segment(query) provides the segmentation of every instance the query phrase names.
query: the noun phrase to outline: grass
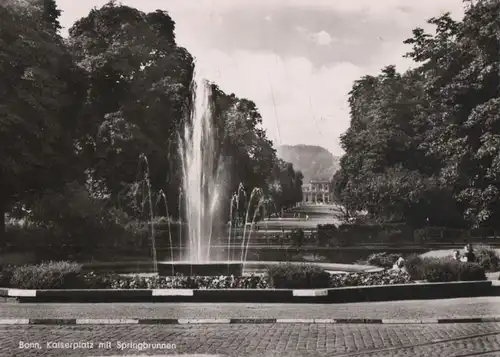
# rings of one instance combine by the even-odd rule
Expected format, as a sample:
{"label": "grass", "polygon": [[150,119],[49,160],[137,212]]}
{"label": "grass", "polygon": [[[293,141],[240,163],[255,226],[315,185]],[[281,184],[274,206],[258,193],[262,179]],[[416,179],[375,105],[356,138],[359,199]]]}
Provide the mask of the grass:
{"label": "grass", "polygon": [[[439,250],[433,250],[425,253],[420,256],[425,257],[434,257],[438,258],[452,255],[454,250],[457,250],[455,249],[441,249]],[[500,248],[495,248],[495,250],[499,255],[500,253]],[[461,251],[464,249],[458,249]]]}
{"label": "grass", "polygon": [[499,277],[500,273],[500,272],[489,272],[491,273],[486,273],[487,280],[493,281],[497,281]]}

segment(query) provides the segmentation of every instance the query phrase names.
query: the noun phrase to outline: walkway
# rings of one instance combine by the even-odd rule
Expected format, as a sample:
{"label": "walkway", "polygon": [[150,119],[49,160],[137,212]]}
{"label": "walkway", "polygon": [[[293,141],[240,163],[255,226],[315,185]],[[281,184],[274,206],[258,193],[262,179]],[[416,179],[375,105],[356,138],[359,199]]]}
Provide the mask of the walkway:
{"label": "walkway", "polygon": [[62,318],[124,319],[128,318],[189,319],[259,318],[296,319],[352,319],[356,318],[375,319],[423,319],[500,316],[500,297],[482,297],[439,300],[424,300],[380,302],[337,304],[278,304],[270,303],[264,304],[242,303],[111,303],[89,304],[70,303],[54,304],[47,303],[39,304],[0,303],[0,319],[13,318],[35,319]]}

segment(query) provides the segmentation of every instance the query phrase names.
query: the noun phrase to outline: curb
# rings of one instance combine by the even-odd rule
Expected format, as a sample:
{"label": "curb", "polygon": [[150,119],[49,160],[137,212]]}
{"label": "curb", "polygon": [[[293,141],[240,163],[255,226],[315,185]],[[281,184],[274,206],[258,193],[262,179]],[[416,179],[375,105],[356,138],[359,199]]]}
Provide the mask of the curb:
{"label": "curb", "polygon": [[43,289],[39,290],[0,288],[0,298],[7,301],[14,300],[21,303],[26,302],[79,302],[83,303],[118,302],[222,302],[283,303],[337,303],[404,300],[440,299],[499,295],[498,288],[493,286],[491,281],[465,281],[463,282],[419,283],[344,287],[320,289]]}
{"label": "curb", "polygon": [[220,324],[442,324],[465,323],[485,323],[500,322],[500,316],[490,316],[487,317],[453,318],[431,319],[364,319],[360,318],[344,319],[289,319],[255,318],[212,319],[14,319],[16,318],[4,319],[0,318],[0,325],[165,325]]}

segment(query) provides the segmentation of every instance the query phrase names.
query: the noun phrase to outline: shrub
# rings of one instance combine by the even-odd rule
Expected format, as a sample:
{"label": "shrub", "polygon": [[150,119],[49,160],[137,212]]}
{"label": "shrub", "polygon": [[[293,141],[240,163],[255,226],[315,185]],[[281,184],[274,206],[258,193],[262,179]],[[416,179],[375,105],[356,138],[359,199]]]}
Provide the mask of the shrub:
{"label": "shrub", "polygon": [[13,268],[10,281],[10,285],[17,288],[26,289],[51,289],[72,288],[81,287],[82,283],[81,278],[81,265],[76,263],[62,261],[60,262],[49,262],[36,265],[30,265],[20,266]]}
{"label": "shrub", "polygon": [[122,210],[113,207],[110,200],[93,194],[89,188],[76,182],[69,182],[60,191],[46,190],[34,199],[30,215],[30,219],[44,227],[50,228],[52,245],[65,246],[65,252],[69,255],[77,253],[90,256],[92,252],[98,252],[98,247],[105,245],[112,246],[123,243],[123,238],[128,238],[129,233],[125,229],[126,223],[130,220]]}
{"label": "shrub", "polygon": [[300,228],[296,229],[293,229],[291,233],[291,237],[292,245],[298,247],[302,247],[304,244],[304,237],[305,239],[304,231]]}
{"label": "shrub", "polygon": [[485,273],[485,269],[477,263],[459,263],[459,281],[477,281],[488,280]]}
{"label": "shrub", "polygon": [[406,268],[410,276],[414,280],[426,280],[430,282],[469,281],[473,281],[486,280],[485,269],[478,264],[474,263],[465,263],[447,258],[417,258],[408,259],[406,266]]}
{"label": "shrub", "polygon": [[495,249],[489,246],[485,245],[479,245],[474,247],[474,253],[476,257],[476,262],[488,272],[492,272],[500,270],[500,258],[498,254]]}
{"label": "shrub", "polygon": [[374,265],[374,266],[386,268],[386,269],[391,268],[398,259],[400,256],[399,254],[382,252],[383,253],[376,253],[372,254],[368,257],[367,262],[370,265]]}
{"label": "shrub", "polygon": [[405,268],[408,273],[413,280],[424,280],[422,271],[421,266],[422,268],[422,259],[419,255],[415,254],[413,254],[408,257],[407,258],[405,262]]}
{"label": "shrub", "polygon": [[267,275],[271,287],[275,288],[296,289],[321,288],[325,288],[329,286],[330,274],[318,266],[311,264],[298,264],[285,263],[273,266],[267,268]]}
{"label": "shrub", "polygon": [[38,245],[42,242],[50,244],[53,239],[52,232],[48,227],[38,226],[30,222],[24,225],[16,224],[10,224],[6,226],[5,237],[6,245],[10,247],[17,247],[21,248],[32,247]]}
{"label": "shrub", "polygon": [[10,287],[10,281],[12,277],[13,272],[13,268],[9,266],[0,266],[0,287]]}
{"label": "shrub", "polygon": [[337,230],[337,226],[334,224],[327,224],[323,225],[318,225],[317,227],[317,231],[316,235],[317,245],[321,247],[325,247],[329,245],[333,238],[336,234]]}

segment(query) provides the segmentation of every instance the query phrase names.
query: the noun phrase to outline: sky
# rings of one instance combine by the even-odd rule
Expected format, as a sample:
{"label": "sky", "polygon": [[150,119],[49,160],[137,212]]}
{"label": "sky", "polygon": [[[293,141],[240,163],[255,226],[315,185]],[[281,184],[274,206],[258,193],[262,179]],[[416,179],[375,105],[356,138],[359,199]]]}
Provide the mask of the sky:
{"label": "sky", "polygon": [[[260,0],[124,0],[120,3],[148,12],[158,9],[166,10],[176,23],[177,44],[186,48],[196,58],[197,72],[205,78],[216,83],[225,91],[254,101],[259,109],[268,137],[277,145],[309,144],[322,146],[336,155],[342,155],[339,137],[349,126],[350,119],[347,98],[354,81],[368,74],[377,75],[384,66],[392,64],[401,72],[415,64],[402,56],[411,49],[402,42],[410,37],[413,28],[422,27],[433,31],[426,23],[427,19],[449,11],[456,20],[463,16],[462,0]],[[87,15],[92,8],[104,5],[108,0],[57,0],[58,6],[63,12],[60,19],[64,36],[75,21]]]}

